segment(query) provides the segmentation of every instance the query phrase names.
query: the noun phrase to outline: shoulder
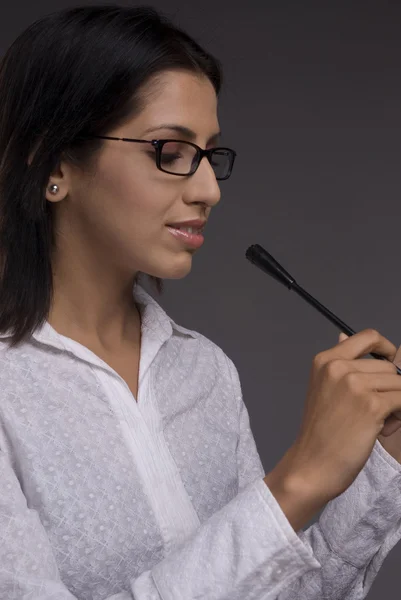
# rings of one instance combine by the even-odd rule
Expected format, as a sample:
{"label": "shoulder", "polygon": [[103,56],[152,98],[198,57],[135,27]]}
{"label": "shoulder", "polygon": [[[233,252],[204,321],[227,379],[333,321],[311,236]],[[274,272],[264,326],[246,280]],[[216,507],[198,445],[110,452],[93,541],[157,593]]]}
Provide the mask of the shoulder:
{"label": "shoulder", "polygon": [[176,335],[180,335],[186,338],[187,349],[190,346],[196,346],[197,353],[200,361],[204,364],[208,364],[211,370],[217,372],[235,387],[239,385],[239,377],[237,369],[233,361],[223,349],[215,342],[198,331],[186,328],[173,322],[173,329]]}
{"label": "shoulder", "polygon": [[[32,362],[31,349],[24,343],[13,348],[9,346],[9,339],[1,338],[0,341],[0,379],[1,395],[3,399],[6,392],[15,392],[15,390],[32,383],[32,375],[33,367]],[[41,359],[34,357],[35,363]]]}
{"label": "shoulder", "polygon": [[190,329],[178,324],[171,320],[173,328],[174,333],[179,334],[187,338],[194,339],[201,348],[206,352],[212,353],[216,354],[216,356],[223,360],[226,355],[222,348],[216,343],[198,331]]}

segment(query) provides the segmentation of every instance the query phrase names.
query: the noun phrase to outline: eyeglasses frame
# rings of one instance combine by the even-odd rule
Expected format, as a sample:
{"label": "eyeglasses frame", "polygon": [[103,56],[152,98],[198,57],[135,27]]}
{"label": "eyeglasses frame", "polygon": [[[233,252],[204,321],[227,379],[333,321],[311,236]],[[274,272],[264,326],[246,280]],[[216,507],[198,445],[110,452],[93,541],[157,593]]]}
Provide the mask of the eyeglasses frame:
{"label": "eyeglasses frame", "polygon": [[[183,176],[193,175],[198,168],[202,159],[206,156],[210,164],[211,162],[212,154],[217,150],[224,150],[230,152],[231,160],[228,173],[225,177],[216,177],[217,180],[227,180],[231,175],[237,152],[227,147],[216,147],[208,149],[203,149],[196,144],[185,140],[169,139],[159,139],[147,140],[131,138],[123,138],[111,136],[104,136],[91,134],[86,137],[137,143],[151,144],[156,150],[156,166],[161,171],[172,175]],[[161,156],[163,145],[168,142],[174,142],[183,143],[193,146],[197,151],[197,162],[195,168],[189,173],[175,173],[165,170],[161,165]]]}

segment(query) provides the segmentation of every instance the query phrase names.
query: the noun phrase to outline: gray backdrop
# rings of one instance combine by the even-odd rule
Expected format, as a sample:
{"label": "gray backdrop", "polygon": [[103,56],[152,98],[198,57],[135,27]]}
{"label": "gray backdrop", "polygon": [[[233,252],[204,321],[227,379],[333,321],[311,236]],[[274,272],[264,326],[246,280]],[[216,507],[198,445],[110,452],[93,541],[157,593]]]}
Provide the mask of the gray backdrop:
{"label": "gray backdrop", "polygon": [[[238,367],[254,434],[266,472],[270,471],[293,441],[299,427],[312,357],[318,352],[337,343],[337,330],[310,306],[249,263],[244,256],[247,247],[256,242],[266,247],[305,288],[356,330],[374,326],[397,345],[401,343],[399,260],[401,91],[401,2],[394,0],[302,1],[275,0],[221,1],[157,0],[148,3],[165,12],[223,61],[226,80],[220,103],[220,119],[224,143],[239,151],[232,179],[221,183],[222,201],[212,212],[204,245],[194,258],[192,273],[182,281],[166,281],[166,291],[160,302],[176,322],[199,331],[221,346]],[[31,21],[47,12],[67,6],[99,3],[59,0],[15,0],[2,6],[0,22],[0,54]],[[389,554],[368,596],[369,600],[396,599],[400,594],[401,544]]]}

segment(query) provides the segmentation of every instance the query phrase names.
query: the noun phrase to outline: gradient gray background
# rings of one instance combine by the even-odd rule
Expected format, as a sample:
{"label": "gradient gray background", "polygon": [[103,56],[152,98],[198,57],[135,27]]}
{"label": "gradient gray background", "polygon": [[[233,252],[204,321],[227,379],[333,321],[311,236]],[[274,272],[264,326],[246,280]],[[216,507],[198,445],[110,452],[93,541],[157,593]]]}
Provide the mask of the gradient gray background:
{"label": "gradient gray background", "polygon": [[[238,157],[231,180],[221,183],[222,201],[212,212],[204,245],[194,257],[192,273],[183,280],[166,281],[166,292],[158,301],[179,324],[200,331],[223,348],[238,368],[254,434],[266,472],[271,470],[293,441],[299,428],[312,358],[316,353],[337,343],[338,331],[305,302],[249,263],[244,256],[246,248],[255,242],[265,246],[302,286],[356,330],[374,326],[397,345],[401,344],[400,242],[399,235],[401,172],[401,35],[401,1],[346,1],[219,1],[158,0],[147,3],[166,13],[222,60],[226,79],[220,103],[220,120],[224,144],[237,149]],[[15,0],[1,10],[0,45],[1,55],[21,30],[43,14],[63,7],[100,2],[71,2],[59,0]],[[369,600],[399,599],[401,582],[401,544],[389,554],[368,596]],[[122,6],[140,4],[121,1]]]}

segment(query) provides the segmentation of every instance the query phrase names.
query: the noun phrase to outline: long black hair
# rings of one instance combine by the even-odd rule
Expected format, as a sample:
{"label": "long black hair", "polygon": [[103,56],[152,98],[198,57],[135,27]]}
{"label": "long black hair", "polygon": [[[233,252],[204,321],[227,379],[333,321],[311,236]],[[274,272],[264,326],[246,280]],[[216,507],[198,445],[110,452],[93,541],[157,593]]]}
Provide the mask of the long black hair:
{"label": "long black hair", "polygon": [[[55,243],[52,215],[52,203],[46,200],[45,193],[50,175],[62,158],[84,167],[94,159],[103,142],[97,139],[83,139],[92,133],[103,135],[141,111],[146,101],[140,94],[142,87],[154,74],[173,69],[182,69],[207,76],[219,95],[222,80],[221,63],[187,34],[150,6],[125,7],[111,4],[98,6],[80,6],[51,13],[33,23],[13,42],[0,63],[0,333],[11,331],[9,346],[13,347],[25,340],[48,318],[53,296],[52,253]],[[162,294],[163,280],[148,275],[158,292]]]}

